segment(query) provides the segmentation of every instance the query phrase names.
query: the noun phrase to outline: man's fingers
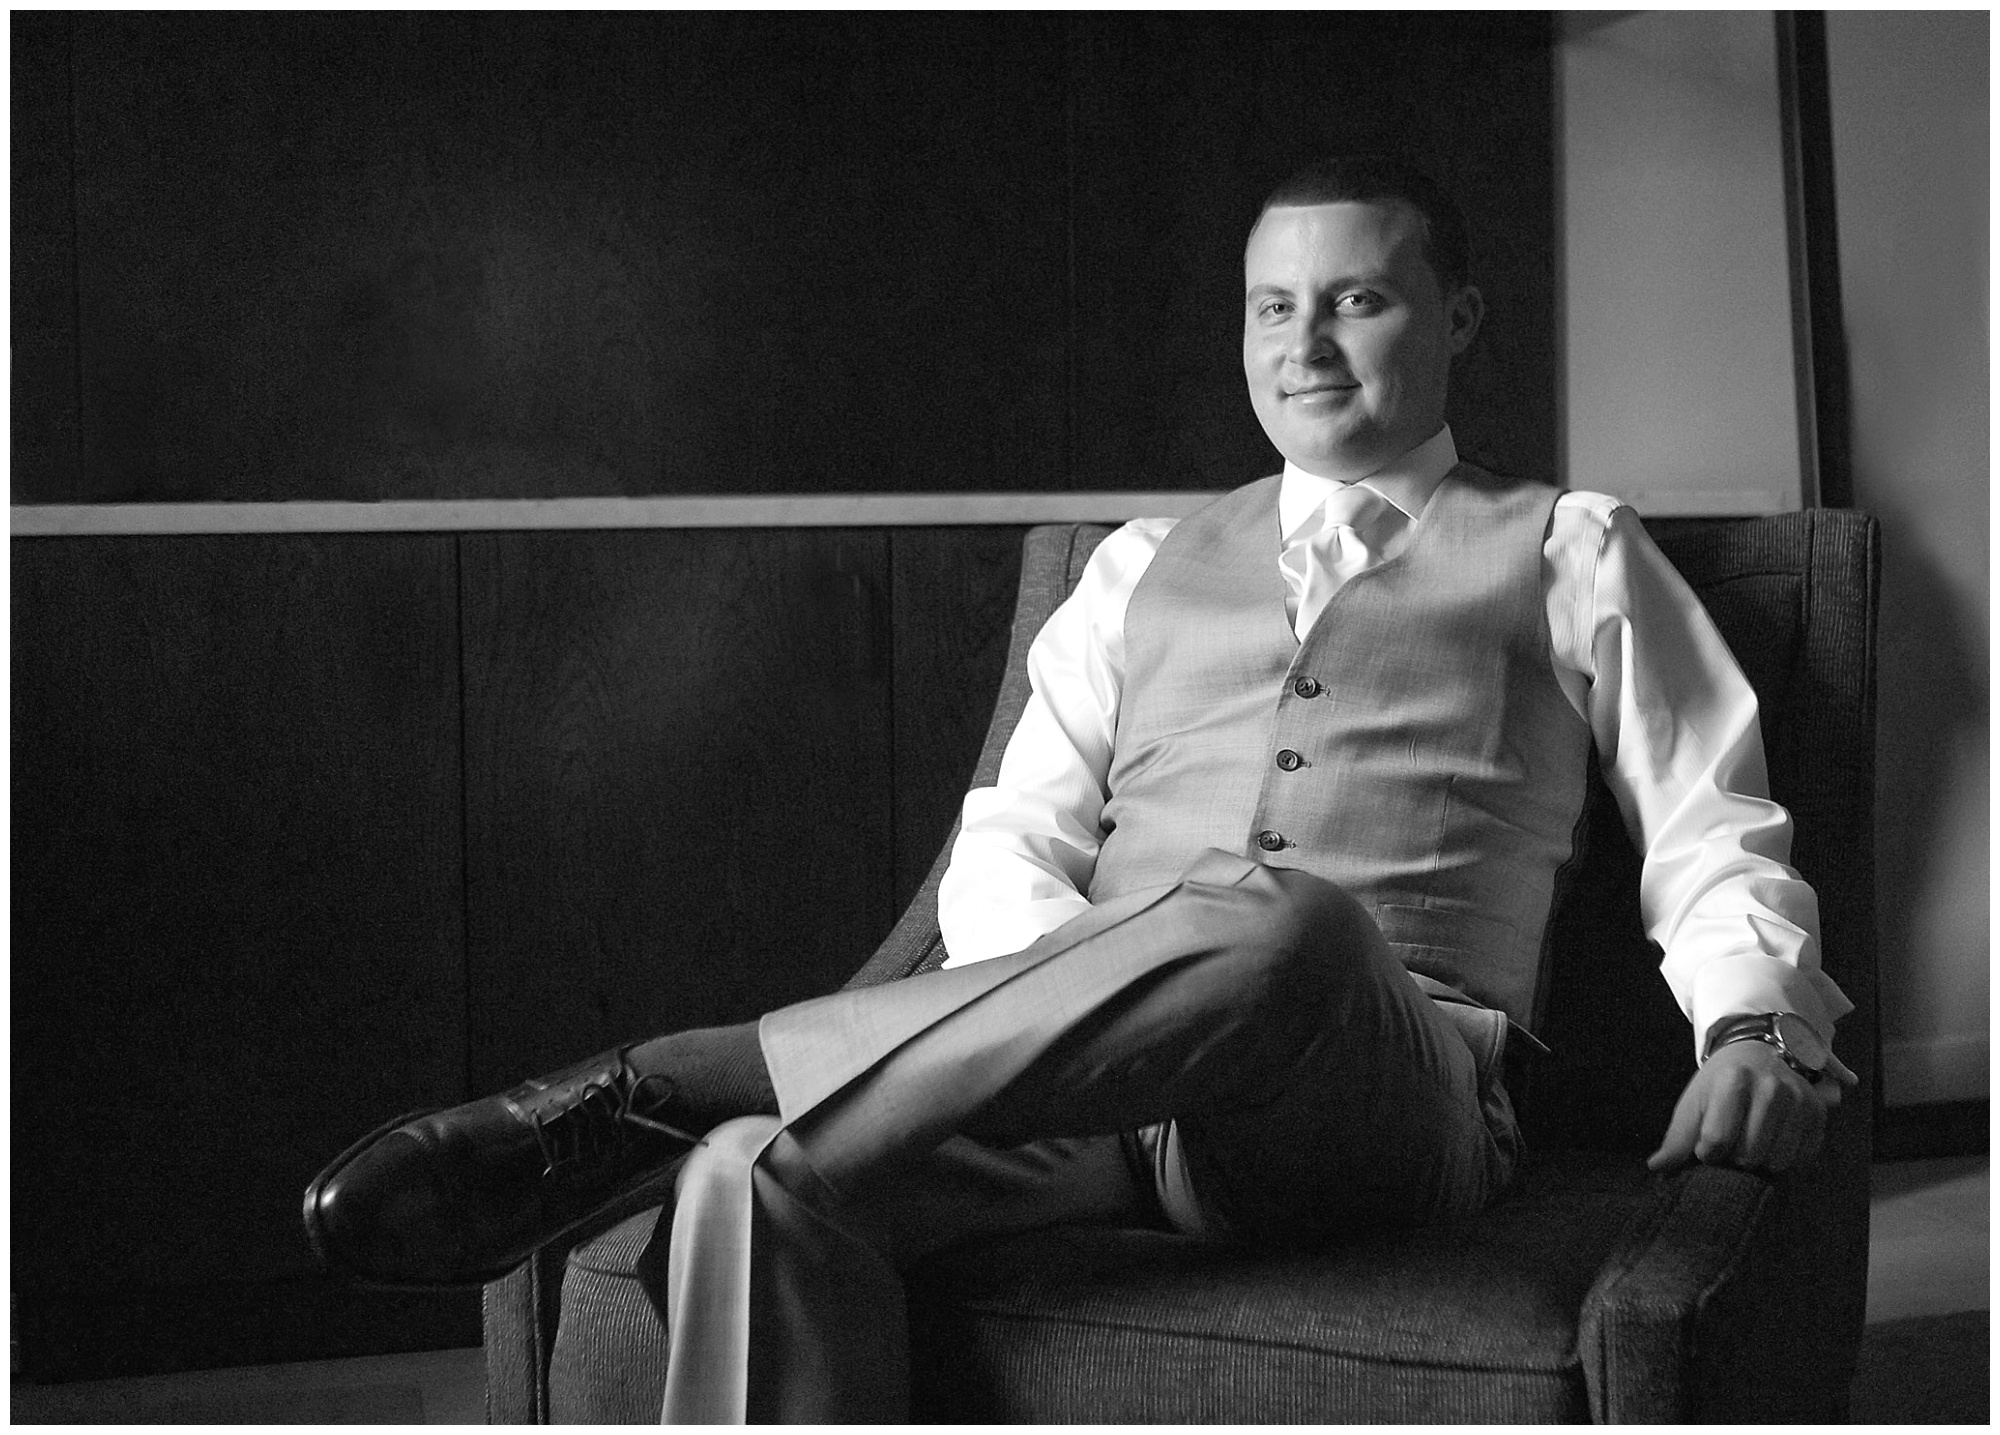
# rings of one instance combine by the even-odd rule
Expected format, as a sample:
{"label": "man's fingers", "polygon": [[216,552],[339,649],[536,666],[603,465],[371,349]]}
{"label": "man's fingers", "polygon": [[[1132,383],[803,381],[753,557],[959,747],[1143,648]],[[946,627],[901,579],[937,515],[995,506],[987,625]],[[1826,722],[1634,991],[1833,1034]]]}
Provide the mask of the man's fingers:
{"label": "man's fingers", "polygon": [[1648,1167],[1657,1172],[1684,1165],[1691,1159],[1777,1175],[1813,1158],[1823,1139],[1829,1111],[1840,1104],[1843,1082],[1853,1078],[1846,1068],[1832,1069],[1812,1086],[1782,1067],[1768,1050],[1744,1042],[1737,1051],[1727,1047],[1696,1073],[1677,1104],[1660,1147],[1648,1158]]}
{"label": "man's fingers", "polygon": [[1648,1168],[1656,1171],[1683,1166],[1693,1159],[1695,1146],[1702,1122],[1702,1103],[1692,1086],[1684,1092],[1677,1103],[1661,1145],[1648,1159]]}
{"label": "man's fingers", "polygon": [[1718,1068],[1717,1079],[1711,1084],[1695,1151],[1697,1158],[1707,1164],[1726,1164],[1734,1161],[1744,1139],[1750,1095],[1749,1083],[1740,1067]]}
{"label": "man's fingers", "polygon": [[1827,1120],[1827,1107],[1821,1093],[1788,1073],[1769,1073],[1754,1079],[1748,1097],[1744,1129],[1730,1162],[1742,1168],[1777,1176],[1811,1159],[1819,1150]]}
{"label": "man's fingers", "polygon": [[1768,1169],[1781,1145],[1790,1103],[1790,1093],[1775,1080],[1753,1081],[1747,1094],[1742,1130],[1733,1153],[1733,1164],[1752,1170]]}

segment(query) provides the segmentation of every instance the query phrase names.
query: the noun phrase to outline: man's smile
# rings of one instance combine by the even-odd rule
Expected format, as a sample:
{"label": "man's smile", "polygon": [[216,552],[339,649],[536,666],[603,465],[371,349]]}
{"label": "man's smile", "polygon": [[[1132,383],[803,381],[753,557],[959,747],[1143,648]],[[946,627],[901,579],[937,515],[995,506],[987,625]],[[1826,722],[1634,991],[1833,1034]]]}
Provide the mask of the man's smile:
{"label": "man's smile", "polygon": [[1360,391],[1360,384],[1351,382],[1320,384],[1298,389],[1284,390],[1285,398],[1307,405],[1315,405],[1336,402],[1348,395]]}

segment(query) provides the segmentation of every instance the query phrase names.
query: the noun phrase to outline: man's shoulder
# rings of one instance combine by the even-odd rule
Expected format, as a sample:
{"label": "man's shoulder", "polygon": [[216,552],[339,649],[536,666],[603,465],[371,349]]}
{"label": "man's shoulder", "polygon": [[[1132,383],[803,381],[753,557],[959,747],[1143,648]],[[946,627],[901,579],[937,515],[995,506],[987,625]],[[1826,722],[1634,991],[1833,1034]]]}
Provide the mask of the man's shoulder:
{"label": "man's shoulder", "polygon": [[1165,539],[1181,520],[1177,515],[1134,517],[1107,533],[1090,554],[1087,570],[1100,590],[1127,588],[1150,563]]}
{"label": "man's shoulder", "polygon": [[1282,473],[1275,473],[1222,492],[1191,496],[1205,500],[1192,504],[1183,514],[1147,516],[1131,519],[1105,537],[1104,543],[1155,548],[1179,525],[1199,520],[1203,522],[1225,521],[1255,510],[1262,502],[1275,501],[1275,493],[1282,479]]}
{"label": "man's shoulder", "polygon": [[1552,538],[1564,539],[1579,552],[1606,554],[1650,550],[1655,546],[1636,509],[1616,496],[1594,491],[1572,489],[1563,491],[1552,513]]}
{"label": "man's shoulder", "polygon": [[1153,515],[1130,519],[1106,535],[1099,547],[1100,552],[1109,547],[1115,552],[1120,549],[1127,549],[1152,551],[1182,520],[1182,515]]}
{"label": "man's shoulder", "polygon": [[1088,560],[1099,586],[1108,590],[1136,582],[1170,538],[1183,549],[1191,542],[1196,552],[1204,551],[1220,532],[1262,516],[1267,508],[1275,512],[1277,489],[1283,474],[1274,474],[1212,497],[1180,515],[1154,515],[1130,519],[1104,537]]}
{"label": "man's shoulder", "polygon": [[1612,495],[1588,490],[1569,489],[1562,492],[1557,502],[1558,509],[1592,521],[1602,527],[1609,527],[1617,513],[1631,511],[1625,501]]}
{"label": "man's shoulder", "polygon": [[1281,471],[1248,482],[1218,494],[1186,515],[1188,520],[1197,520],[1205,524],[1224,524],[1248,520],[1276,507],[1284,476]]}

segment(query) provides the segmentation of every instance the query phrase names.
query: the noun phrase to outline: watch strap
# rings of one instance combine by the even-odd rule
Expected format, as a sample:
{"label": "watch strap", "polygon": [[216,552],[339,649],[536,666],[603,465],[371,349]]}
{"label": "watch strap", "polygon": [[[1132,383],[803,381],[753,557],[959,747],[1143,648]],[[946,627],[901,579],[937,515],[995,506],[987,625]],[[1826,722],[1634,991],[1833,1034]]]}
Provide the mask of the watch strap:
{"label": "watch strap", "polygon": [[1770,1045],[1793,1071],[1810,1082],[1816,1082],[1825,1072],[1809,1066],[1788,1047],[1778,1029],[1779,1013],[1761,1013],[1728,1018],[1712,1028],[1707,1048],[1702,1059],[1704,1063],[1723,1047],[1737,1042],[1754,1040]]}
{"label": "watch strap", "polygon": [[1777,1046],[1774,1022],[1771,1013],[1760,1013],[1727,1018],[1711,1029],[1703,1058],[1704,1062],[1725,1045],[1744,1040],[1761,1040]]}

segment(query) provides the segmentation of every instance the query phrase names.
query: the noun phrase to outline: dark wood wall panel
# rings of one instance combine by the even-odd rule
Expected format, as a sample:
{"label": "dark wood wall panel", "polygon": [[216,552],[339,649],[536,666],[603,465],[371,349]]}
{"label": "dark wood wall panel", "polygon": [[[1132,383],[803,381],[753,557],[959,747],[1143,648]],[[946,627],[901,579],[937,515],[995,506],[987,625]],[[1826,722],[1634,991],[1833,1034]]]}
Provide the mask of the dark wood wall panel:
{"label": "dark wood wall panel", "polygon": [[10,141],[11,399],[11,467],[14,494],[78,495],[77,349],[71,131],[70,38],[73,17],[64,13],[15,11],[10,15],[11,127]]}
{"label": "dark wood wall panel", "polygon": [[785,531],[475,535],[464,538],[470,935],[474,1087],[493,1088],[623,1040],[692,1025],[749,1019],[772,1005],[836,987],[876,945],[892,923],[887,545],[879,532]]}
{"label": "dark wood wall panel", "polygon": [[[1506,468],[1553,467],[1552,149],[1546,16],[80,12],[13,16],[13,492],[15,503],[538,497],[633,494],[1226,487],[1274,468],[1240,376],[1239,256],[1255,201],[1294,164],[1330,146],[1388,145],[1426,162],[1467,201],[1492,318],[1460,374],[1452,416],[1463,450]],[[14,683],[16,1292],[65,1290],[86,1343],[97,1289],[138,1291],[96,1362],[209,1361],[224,1337],[165,1338],[225,1309],[349,1352],[369,1314],[310,1285],[295,1204],[311,1172],[370,1124],[659,1029],[737,1018],[842,981],[888,927],[956,815],[1005,649],[1019,529],[16,541]],[[61,1069],[108,1079],[112,1095],[77,1099],[21,1077]]]}
{"label": "dark wood wall panel", "polygon": [[73,208],[78,357],[52,331],[26,382],[42,405],[15,439],[81,446],[82,471],[44,454],[15,470],[15,501],[329,499],[1228,486],[1273,467],[1240,377],[1240,249],[1256,201],[1299,162],[1334,147],[1391,146],[1432,167],[1467,203],[1493,312],[1486,338],[1464,364],[1453,415],[1466,451],[1508,467],[1549,472],[1554,448],[1551,80],[1546,16],[1287,12],[1280,15],[374,12],[113,13],[17,20],[15,224],[40,326],[60,315]]}
{"label": "dark wood wall panel", "polygon": [[[388,498],[1027,487],[1060,459],[1065,308],[1060,33],[1050,22],[919,16],[456,13],[93,14],[76,20],[87,497],[159,499]],[[59,484],[26,491],[37,502],[69,497]]]}
{"label": "dark wood wall panel", "polygon": [[22,1300],[102,1289],[259,1281],[310,1271],[297,1211],[305,1182],[342,1145],[395,1111],[458,1097],[465,1069],[457,677],[451,536],[17,540],[12,549],[13,1045],[13,1282]]}
{"label": "dark wood wall panel", "polygon": [[1243,243],[1264,195],[1300,166],[1327,153],[1381,149],[1404,154],[1429,170],[1459,199],[1473,226],[1476,270],[1492,309],[1486,334],[1461,368],[1449,414],[1462,451],[1518,472],[1555,472],[1551,82],[1546,16],[1412,16],[1318,11],[1269,15],[1096,15],[1077,18],[1070,70],[1077,88],[1074,469],[1076,487],[1229,488],[1280,467],[1246,400],[1241,365]]}
{"label": "dark wood wall panel", "polygon": [[891,532],[894,655],[895,907],[899,914],[919,887],[955,823],[983,741],[1005,665],[1026,528],[899,529]]}

